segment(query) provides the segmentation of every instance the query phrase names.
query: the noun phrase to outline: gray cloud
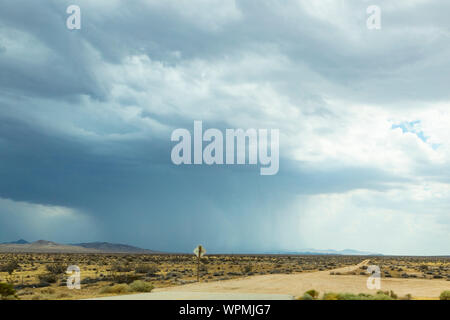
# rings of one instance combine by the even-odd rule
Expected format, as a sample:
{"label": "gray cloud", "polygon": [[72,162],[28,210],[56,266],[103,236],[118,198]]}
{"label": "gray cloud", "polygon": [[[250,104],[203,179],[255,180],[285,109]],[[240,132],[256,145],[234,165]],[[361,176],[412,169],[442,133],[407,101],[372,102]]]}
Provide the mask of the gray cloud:
{"label": "gray cloud", "polygon": [[[139,1],[128,3],[121,1],[78,1],[82,11],[82,29],[69,31],[65,28],[66,8],[71,1],[13,1],[5,0],[0,13],[0,197],[8,207],[0,215],[15,232],[2,233],[5,239],[22,233],[22,237],[38,237],[31,227],[22,223],[34,204],[71,210],[86,218],[68,236],[43,228],[57,240],[71,242],[88,240],[81,231],[79,240],[76,230],[88,226],[97,233],[98,240],[122,241],[160,250],[187,250],[202,241],[216,251],[242,251],[293,250],[312,245],[301,232],[305,220],[318,230],[327,218],[321,215],[320,196],[337,197],[333,209],[345,220],[348,214],[358,220],[362,212],[375,208],[397,210],[402,214],[421,215],[429,203],[438,208],[448,199],[447,194],[424,199],[419,213],[410,209],[402,195],[421,185],[432,184],[432,189],[448,184],[448,153],[445,144],[434,151],[418,137],[392,131],[391,122],[411,120],[412,116],[425,117],[424,112],[440,103],[448,103],[449,45],[449,23],[441,6],[449,7],[445,1],[405,3],[397,1],[378,1],[384,13],[382,31],[370,31],[365,28],[367,2],[339,5],[332,3],[312,4],[306,1],[216,1],[206,2]],[[177,127],[191,128],[194,120],[202,120],[209,128],[248,127],[279,128],[282,135],[280,173],[273,177],[260,177],[256,167],[177,167],[170,163],[170,132]],[[389,253],[394,248],[367,242],[367,248],[355,248]],[[442,228],[449,228],[443,205],[435,214]],[[425,132],[438,140],[445,136],[445,130],[433,131],[426,126]],[[318,211],[316,220],[310,217],[313,204]],[[351,203],[348,194],[363,191]],[[338,236],[343,234],[346,226],[336,226]],[[425,228],[417,233],[422,237],[430,230]],[[440,253],[448,249],[443,245],[435,250]],[[425,124],[434,123],[435,119],[423,119]],[[322,238],[329,242],[335,234]],[[413,248],[405,246],[404,251],[413,252]]]}

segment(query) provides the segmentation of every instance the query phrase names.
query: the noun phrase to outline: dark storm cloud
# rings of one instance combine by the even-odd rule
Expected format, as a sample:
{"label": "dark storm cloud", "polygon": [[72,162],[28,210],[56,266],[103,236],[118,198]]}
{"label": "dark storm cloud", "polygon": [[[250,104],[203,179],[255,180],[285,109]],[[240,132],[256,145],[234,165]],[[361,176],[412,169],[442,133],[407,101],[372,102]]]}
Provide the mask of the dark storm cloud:
{"label": "dark storm cloud", "polygon": [[[299,79],[298,65],[305,65],[333,83],[335,92],[342,95],[350,94],[374,101],[392,101],[433,98],[438,99],[448,98],[444,74],[449,72],[448,54],[448,20],[444,19],[441,7],[449,4],[438,1],[400,10],[385,10],[382,32],[374,33],[364,28],[366,16],[365,11],[366,3],[362,2],[344,6],[326,21],[302,9],[292,1],[281,3],[270,1],[237,1],[236,6],[239,16],[225,21],[217,27],[213,25],[196,23],[195,18],[201,21],[203,14],[199,8],[192,16],[187,17],[181,13],[189,4],[183,3],[176,6],[151,1],[147,5],[138,1],[121,5],[113,4],[103,6],[80,1],[83,17],[83,28],[77,32],[71,32],[64,28],[67,15],[65,9],[71,1],[4,1],[0,15],[2,26],[27,32],[53,52],[44,65],[25,64],[3,59],[2,64],[2,87],[19,89],[25,92],[52,96],[78,94],[85,94],[99,98],[104,97],[108,89],[100,74],[94,74],[92,69],[97,62],[93,51],[98,52],[103,60],[119,64],[125,56],[135,54],[147,54],[153,59],[176,64],[180,60],[174,57],[174,52],[179,52],[182,59],[215,59],[226,56],[238,56],[244,52],[267,50],[275,50],[288,57],[292,62],[294,78]],[[281,74],[270,79],[276,82],[287,76]],[[298,90],[289,88],[289,94],[295,96]],[[343,27],[338,26],[339,21],[346,21],[348,25]],[[385,90],[394,86],[397,90]],[[213,11],[212,16],[218,15]],[[414,31],[421,28],[419,33]]]}
{"label": "dark storm cloud", "polygon": [[[2,197],[16,201],[74,208],[92,216],[100,225],[96,226],[103,236],[166,250],[189,250],[196,242],[206,238],[216,250],[231,250],[230,237],[234,238],[236,243],[246,243],[240,250],[251,250],[258,247],[258,242],[263,240],[261,232],[265,230],[269,233],[264,235],[267,242],[270,237],[271,220],[276,218],[283,222],[283,209],[296,195],[335,192],[343,192],[359,186],[385,189],[384,182],[396,180],[369,168],[359,172],[350,169],[319,173],[299,173],[288,163],[282,163],[282,169],[279,175],[269,178],[259,176],[257,168],[216,168],[177,167],[165,160],[171,152],[166,140],[153,141],[150,145],[147,141],[136,141],[124,144],[118,143],[110,148],[106,154],[96,154],[95,150],[99,145],[90,145],[88,141],[76,140],[66,136],[60,136],[44,128],[33,127],[16,120],[2,118],[0,133],[2,140],[0,193]],[[10,217],[9,222],[14,221],[14,217]]]}
{"label": "dark storm cloud", "polygon": [[[298,198],[342,193],[363,189],[381,193],[403,188],[399,184],[412,182],[412,177],[393,173],[389,164],[348,163],[340,166],[331,161],[321,160],[314,166],[288,155],[289,145],[282,140],[280,173],[273,177],[261,177],[257,167],[215,167],[175,166],[170,161],[170,131],[175,128],[192,128],[192,120],[208,118],[207,126],[224,129],[242,118],[276,126],[289,138],[293,125],[313,127],[311,139],[333,135],[346,115],[328,105],[329,98],[374,104],[382,102],[385,108],[401,109],[411,101],[438,101],[448,99],[448,80],[449,62],[448,25],[438,5],[449,6],[443,1],[418,4],[420,12],[408,8],[399,10],[384,1],[383,28],[378,34],[365,29],[365,2],[337,7],[330,3],[332,14],[323,16],[327,6],[309,11],[294,1],[181,2],[161,1],[75,1],[82,9],[82,30],[69,30],[65,27],[66,9],[72,1],[49,1],[3,0],[0,16],[0,199],[8,199],[0,210],[0,230],[1,237],[38,237],[36,230],[24,224],[28,215],[47,207],[63,212],[67,208],[93,219],[73,227],[70,238],[58,229],[67,221],[47,230],[56,241],[79,242],[84,240],[121,241],[159,250],[186,251],[203,241],[215,251],[275,250],[299,238],[296,218],[308,203],[293,204]],[[261,105],[267,98],[271,104],[279,98],[284,109],[263,114]],[[290,103],[306,120],[300,124],[286,124],[281,120],[290,120]],[[202,72],[212,77],[212,88],[201,88]],[[97,234],[83,234],[84,226],[90,226]],[[285,234],[292,237],[281,245],[279,238]],[[424,162],[423,174],[434,171]],[[255,100],[255,93],[268,95]],[[25,204],[43,205],[30,209]],[[129,57],[141,57],[136,61],[129,62]],[[320,145],[319,138],[312,145]]]}

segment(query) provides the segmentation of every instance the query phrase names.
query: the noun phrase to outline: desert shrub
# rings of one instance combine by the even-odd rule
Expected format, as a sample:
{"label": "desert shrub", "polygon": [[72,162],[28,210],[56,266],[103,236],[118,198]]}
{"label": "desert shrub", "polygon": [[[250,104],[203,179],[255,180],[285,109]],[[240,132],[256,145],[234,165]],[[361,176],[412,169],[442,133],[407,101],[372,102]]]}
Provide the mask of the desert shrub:
{"label": "desert shrub", "polygon": [[319,292],[313,289],[312,289],[308,291],[304,294],[308,294],[315,299],[317,299],[319,296]]}
{"label": "desert shrub", "polygon": [[44,274],[38,275],[39,280],[43,283],[56,283],[58,280],[58,276],[55,274],[49,273]]}
{"label": "desert shrub", "polygon": [[395,299],[391,297],[391,296],[383,294],[376,294],[376,295],[372,297],[374,298],[370,300],[393,300]]}
{"label": "desert shrub", "polygon": [[40,292],[43,294],[54,294],[55,292],[56,291],[52,288],[43,288],[45,289],[41,289]]}
{"label": "desert shrub", "polygon": [[440,295],[440,300],[450,300],[450,291],[446,290],[447,291],[443,291]]}
{"label": "desert shrub", "polygon": [[391,290],[389,294],[389,296],[393,298],[393,299],[397,299],[398,297],[398,295],[396,294]]}
{"label": "desert shrub", "polygon": [[421,265],[420,267],[419,265],[419,270],[424,271],[426,271],[430,268],[426,265]]}
{"label": "desert shrub", "polygon": [[112,294],[117,294],[126,293],[130,292],[130,287],[126,284],[115,284],[117,285],[109,286],[105,286],[100,289],[100,293],[105,294],[103,293]]}
{"label": "desert shrub", "polygon": [[243,273],[248,273],[252,272],[252,267],[251,265],[247,265],[243,267],[242,270]]}
{"label": "desert shrub", "polygon": [[148,274],[152,275],[157,273],[159,270],[156,266],[147,264],[142,264],[135,267],[135,273],[144,274]]}
{"label": "desert shrub", "polygon": [[132,271],[132,269],[128,264],[124,264],[116,263],[112,265],[111,270],[118,272],[128,272]]}
{"label": "desert shrub", "polygon": [[33,290],[32,290],[28,288],[21,290],[17,293],[18,296],[22,296],[33,295]]}
{"label": "desert shrub", "polygon": [[140,280],[136,280],[129,285],[130,290],[136,292],[150,292],[152,291],[154,287],[150,283]]}
{"label": "desert shrub", "polygon": [[54,264],[50,264],[46,265],[46,270],[50,273],[54,275],[58,275],[66,273],[67,267],[68,266],[62,263],[52,263]]}
{"label": "desert shrub", "polygon": [[377,293],[376,295],[372,295],[364,293],[357,294],[347,293],[325,293],[323,297],[323,300],[393,300],[393,298],[383,293]]}
{"label": "desert shrub", "polygon": [[400,300],[412,300],[412,295],[410,294],[406,294],[406,295],[400,298]]}
{"label": "desert shrub", "polygon": [[347,293],[339,293],[338,296],[338,300],[362,300],[369,299],[369,297],[365,296],[360,296],[355,294]]}
{"label": "desert shrub", "polygon": [[13,286],[12,284],[4,283],[0,283],[0,296],[2,300],[10,299],[12,296],[12,298],[16,298],[17,296],[16,291]]}
{"label": "desert shrub", "polygon": [[338,298],[338,294],[334,293],[324,293],[323,298],[321,299],[326,300],[339,300]]}
{"label": "desert shrub", "polygon": [[377,290],[377,295],[384,296],[382,295],[388,296],[394,299],[397,299],[398,298],[397,294],[393,293],[395,292],[391,290],[389,291],[385,291],[379,290],[378,292]]}
{"label": "desert shrub", "polygon": [[12,275],[14,271],[19,269],[20,267],[17,261],[15,260],[13,260],[5,264],[0,267],[0,271],[5,272],[6,272],[10,275]]}
{"label": "desert shrub", "polygon": [[140,276],[131,274],[118,274],[120,275],[115,275],[112,277],[112,281],[119,284],[126,283],[124,284],[129,284],[136,280],[137,280],[141,277]]}
{"label": "desert shrub", "polygon": [[310,294],[306,293],[298,300],[314,300],[314,299]]}
{"label": "desert shrub", "polygon": [[373,299],[373,296],[371,294],[363,293],[359,293],[358,295],[361,299],[362,300],[369,300]]}

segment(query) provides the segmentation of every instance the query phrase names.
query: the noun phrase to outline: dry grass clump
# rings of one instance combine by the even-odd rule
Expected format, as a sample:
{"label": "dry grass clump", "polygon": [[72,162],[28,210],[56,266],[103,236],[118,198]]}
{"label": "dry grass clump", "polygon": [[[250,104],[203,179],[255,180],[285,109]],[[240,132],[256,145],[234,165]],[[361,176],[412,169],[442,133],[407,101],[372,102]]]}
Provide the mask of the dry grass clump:
{"label": "dry grass clump", "polygon": [[130,289],[128,285],[126,284],[117,284],[115,285],[109,286],[105,286],[100,289],[100,293],[103,294],[121,294],[130,292]]}
{"label": "dry grass clump", "polygon": [[12,285],[8,283],[0,283],[0,300],[14,300],[18,298],[16,291]]}
{"label": "dry grass clump", "polygon": [[447,291],[443,291],[440,295],[440,300],[450,300],[450,291],[446,290]]}
{"label": "dry grass clump", "polygon": [[356,294],[348,293],[325,293],[323,296],[322,300],[396,300],[390,296],[383,293],[378,293],[374,295],[367,294],[363,293]]}
{"label": "dry grass clump", "polygon": [[122,294],[136,292],[150,292],[153,290],[154,286],[147,282],[139,280],[137,280],[129,284],[118,284],[110,286],[105,286],[100,289],[100,293],[103,294]]}
{"label": "dry grass clump", "polygon": [[142,274],[148,274],[153,275],[160,271],[159,270],[155,265],[145,264],[138,264],[134,269],[135,273]]}
{"label": "dry grass clump", "polygon": [[[364,293],[355,294],[351,293],[336,293],[332,292],[324,293],[321,300],[397,300],[398,298],[396,294],[392,291],[388,291],[384,292],[379,290],[375,295]],[[319,292],[313,289],[303,293],[305,294],[297,299],[299,300],[319,300]],[[410,294],[400,299],[405,300],[409,300],[412,298]]]}
{"label": "dry grass clump", "polygon": [[68,266],[65,264],[58,262],[59,263],[54,263],[46,265],[46,269],[50,274],[57,275],[64,274],[66,271]]}
{"label": "dry grass clump", "polygon": [[139,280],[136,280],[129,285],[130,290],[133,292],[151,292],[154,288],[155,287],[151,284],[147,282]]}

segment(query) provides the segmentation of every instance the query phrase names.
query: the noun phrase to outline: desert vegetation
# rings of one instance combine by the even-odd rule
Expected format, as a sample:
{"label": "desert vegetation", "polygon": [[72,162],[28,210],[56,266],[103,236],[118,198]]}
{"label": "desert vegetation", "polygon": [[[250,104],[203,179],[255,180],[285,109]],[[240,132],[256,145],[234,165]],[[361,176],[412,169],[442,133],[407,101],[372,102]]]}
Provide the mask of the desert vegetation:
{"label": "desert vegetation", "polygon": [[[0,291],[2,299],[78,299],[141,292],[149,292],[156,288],[161,288],[183,285],[196,282],[197,276],[197,261],[195,255],[171,254],[85,254],[73,253],[69,254],[57,253],[2,253],[0,257]],[[329,270],[330,274],[340,275],[331,271],[339,268],[356,265],[368,257],[328,255],[319,256],[271,255],[208,255],[201,258],[200,273],[200,282],[210,282],[251,277],[257,275],[295,274]],[[449,278],[450,257],[423,258],[411,257],[370,257],[370,264],[376,264],[381,267],[382,277],[395,277],[404,278],[403,274],[419,277],[430,281]],[[66,285],[67,277],[66,270],[69,265],[79,266],[81,273],[81,290],[69,290]],[[357,298],[382,298],[387,295],[392,299],[408,298],[406,297],[396,297],[390,293],[382,293],[372,296],[327,293],[326,299]],[[324,292],[320,293],[312,289],[304,294],[304,299],[324,299]],[[347,274],[367,276],[367,266],[362,266],[358,269]],[[448,292],[440,296],[443,300],[448,299]]]}
{"label": "desert vegetation", "polygon": [[298,300],[412,300],[412,295],[408,294],[402,297],[400,297],[392,291],[379,291],[375,294],[361,293],[357,294],[351,293],[342,293],[326,292],[322,295],[316,290],[312,289],[304,293],[303,296],[299,297]]}
{"label": "desert vegetation", "polygon": [[[2,253],[0,257],[0,282],[11,285],[20,299],[75,299],[136,292],[149,292],[155,287],[165,287],[186,284],[196,282],[197,270],[196,258],[192,255],[104,254],[21,253]],[[221,255],[209,255],[201,258],[200,273],[200,281],[204,282],[224,280],[267,274],[286,274],[327,270],[358,263],[362,259],[357,257],[319,256]],[[67,275],[65,273],[69,265],[77,265],[81,272],[81,284],[82,290],[69,290],[66,286]]]}
{"label": "desert vegetation", "polygon": [[[381,269],[381,278],[404,278],[435,279],[442,279],[450,281],[450,257],[387,257],[381,256],[379,257],[371,257],[369,263],[371,265],[376,265]],[[344,273],[331,272],[332,275],[360,275],[367,276],[367,266],[361,266],[359,269]]]}
{"label": "desert vegetation", "polygon": [[440,300],[450,300],[450,290],[445,290],[447,291],[443,291],[440,296]]}

